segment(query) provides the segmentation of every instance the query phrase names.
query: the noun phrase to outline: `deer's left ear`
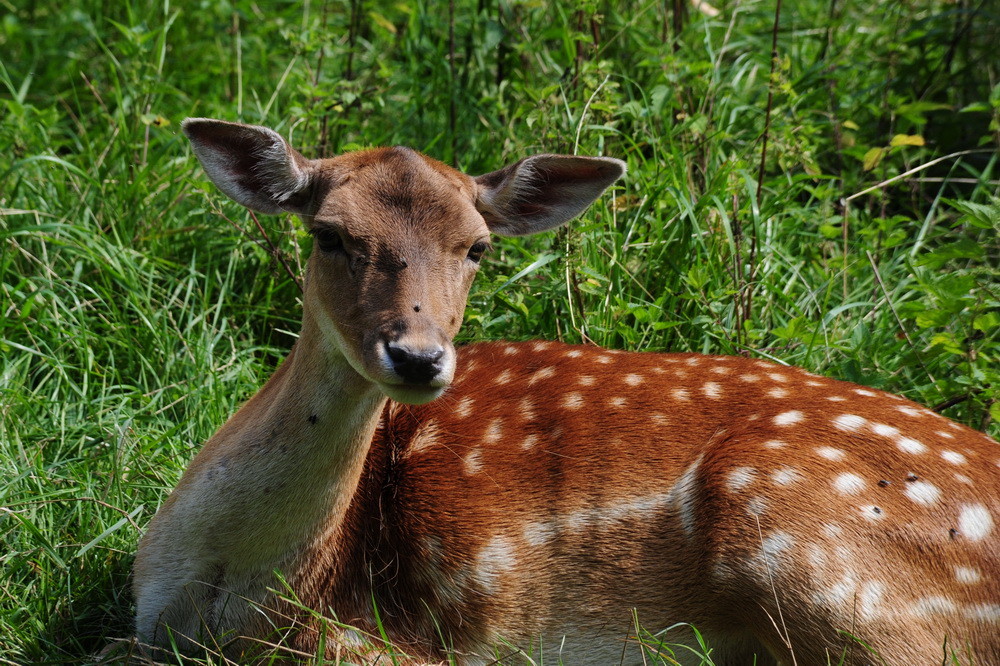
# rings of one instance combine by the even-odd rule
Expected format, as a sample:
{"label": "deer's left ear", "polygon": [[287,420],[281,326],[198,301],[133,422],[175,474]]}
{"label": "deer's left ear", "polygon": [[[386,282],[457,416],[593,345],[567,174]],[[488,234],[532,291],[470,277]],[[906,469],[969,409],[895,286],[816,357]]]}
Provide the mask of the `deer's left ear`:
{"label": "deer's left ear", "polygon": [[526,158],[501,170],[475,177],[478,188],[477,207],[492,232],[501,235],[525,235],[539,232],[559,226],[580,214],[612,184],[625,173],[626,165],[620,160],[603,157],[584,157],[544,154]]}
{"label": "deer's left ear", "polygon": [[282,137],[269,128],[202,118],[188,118],[181,125],[207,175],[222,191],[241,204],[261,213],[274,214],[286,211],[303,215],[313,214],[312,163],[288,145]]}

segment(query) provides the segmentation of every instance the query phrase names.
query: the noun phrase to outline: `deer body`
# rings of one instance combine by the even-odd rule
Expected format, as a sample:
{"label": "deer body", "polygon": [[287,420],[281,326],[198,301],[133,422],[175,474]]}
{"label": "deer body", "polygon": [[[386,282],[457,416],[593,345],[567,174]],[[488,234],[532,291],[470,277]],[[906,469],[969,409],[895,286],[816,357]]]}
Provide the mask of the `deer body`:
{"label": "deer body", "polygon": [[[705,635],[718,664],[791,663],[838,663],[841,654],[854,653],[847,663],[869,663],[860,644],[837,633],[843,629],[874,647],[888,664],[938,663],[945,643],[960,653],[965,645],[986,664],[1000,657],[998,481],[1000,445],[903,398],[766,362],[729,357],[623,353],[551,343],[489,343],[463,348],[453,388],[438,401],[417,407],[391,404],[382,417],[348,521],[353,526],[343,569],[302,589],[310,606],[340,609],[339,618],[371,628],[371,596],[387,628],[429,647],[448,635],[457,654],[509,654],[511,644],[574,663],[641,663],[637,645],[625,646],[632,611],[650,632],[689,621]],[[322,543],[305,569],[325,570],[323,553],[340,552],[333,543]],[[361,606],[344,605],[359,581],[364,581]],[[665,641],[693,642],[685,629],[665,635]]]}
{"label": "deer body", "polygon": [[[207,172],[231,197],[265,212],[296,211],[318,239],[309,263],[301,338],[274,377],[204,446],[151,524],[137,555],[135,582],[138,636],[156,645],[223,646],[233,655],[293,623],[289,645],[308,654],[350,635],[322,638],[322,624],[302,607],[376,635],[381,625],[392,642],[417,660],[477,664],[524,653],[570,664],[642,663],[632,618],[669,643],[696,644],[688,622],[708,638],[715,664],[774,663],[878,663],[849,633],[873,648],[886,664],[939,663],[947,650],[982,663],[1000,663],[1000,444],[899,397],[766,362],[729,357],[625,353],[550,343],[480,343],[455,352],[451,345],[486,233],[532,233],[572,218],[623,171],[615,160],[540,156],[474,179],[400,148],[309,162],[267,129],[197,119],[184,126]],[[299,605],[277,599],[278,571]],[[682,649],[680,663],[702,663]]]}

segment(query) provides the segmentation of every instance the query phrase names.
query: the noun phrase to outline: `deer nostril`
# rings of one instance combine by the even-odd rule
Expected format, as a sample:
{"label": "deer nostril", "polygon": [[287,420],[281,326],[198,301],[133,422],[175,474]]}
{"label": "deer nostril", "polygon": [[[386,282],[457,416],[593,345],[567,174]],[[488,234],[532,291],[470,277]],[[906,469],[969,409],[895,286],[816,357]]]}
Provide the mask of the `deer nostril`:
{"label": "deer nostril", "polygon": [[406,383],[421,384],[429,382],[441,372],[443,365],[441,361],[444,356],[445,350],[440,344],[427,348],[413,348],[398,342],[390,341],[385,343],[387,354],[393,365],[393,369]]}

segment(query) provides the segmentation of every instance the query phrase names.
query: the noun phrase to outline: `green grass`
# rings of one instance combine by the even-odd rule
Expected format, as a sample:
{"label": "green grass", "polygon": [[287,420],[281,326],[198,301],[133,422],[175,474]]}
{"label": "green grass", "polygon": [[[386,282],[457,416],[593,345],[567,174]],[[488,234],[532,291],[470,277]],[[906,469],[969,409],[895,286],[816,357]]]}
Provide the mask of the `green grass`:
{"label": "green grass", "polygon": [[724,2],[715,20],[692,12],[678,34],[662,1],[555,3],[507,0],[447,3],[334,1],[291,2],[0,2],[0,498],[0,662],[76,663],[131,631],[129,571],[138,535],[198,447],[265,379],[295,340],[300,294],[281,261],[298,273],[310,242],[290,218],[261,219],[280,262],[247,214],[206,184],[177,128],[192,114],[268,124],[312,157],[367,145],[406,144],[476,174],[536,151],[607,154],[628,160],[628,178],[572,227],[544,237],[500,240],[472,294],[462,339],[554,338],[632,349],[739,353],[771,358],[902,394],[996,437],[1000,434],[1000,193],[996,154],[1000,135],[1000,91],[995,53],[1000,17],[988,2],[783,3],[772,69],[773,2]]}

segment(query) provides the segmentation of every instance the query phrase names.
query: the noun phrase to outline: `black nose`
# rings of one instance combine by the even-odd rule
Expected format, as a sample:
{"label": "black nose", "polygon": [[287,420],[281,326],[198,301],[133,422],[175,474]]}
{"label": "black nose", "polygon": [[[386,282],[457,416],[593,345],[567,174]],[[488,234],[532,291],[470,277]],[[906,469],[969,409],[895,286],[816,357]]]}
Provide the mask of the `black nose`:
{"label": "black nose", "polygon": [[406,383],[415,384],[426,384],[441,372],[443,364],[444,348],[438,345],[429,348],[415,349],[397,342],[390,341],[386,343],[387,353],[393,364],[393,369]]}

